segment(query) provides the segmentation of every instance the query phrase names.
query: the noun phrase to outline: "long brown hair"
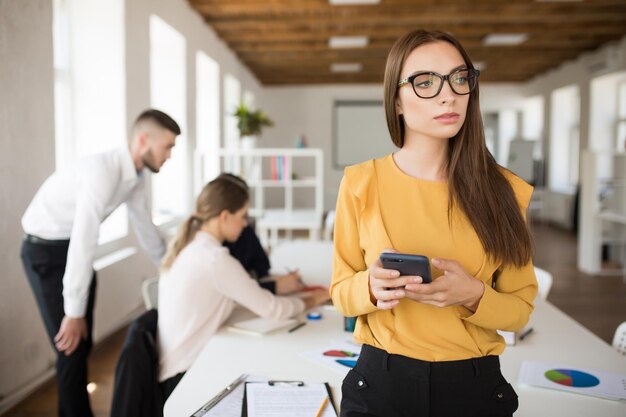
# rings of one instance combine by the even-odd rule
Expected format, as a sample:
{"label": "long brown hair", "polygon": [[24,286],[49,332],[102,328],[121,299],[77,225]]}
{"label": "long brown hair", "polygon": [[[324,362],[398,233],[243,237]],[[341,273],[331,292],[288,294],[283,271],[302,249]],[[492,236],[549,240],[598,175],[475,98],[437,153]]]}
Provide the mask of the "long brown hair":
{"label": "long brown hair", "polygon": [[[486,253],[493,260],[521,267],[531,260],[533,249],[532,237],[516,199],[513,189],[486,146],[479,104],[479,85],[470,94],[466,119],[458,133],[449,139],[447,168],[449,196],[448,217],[451,223],[453,209],[457,204],[464,213],[476,232]],[[384,101],[387,123],[393,143],[400,148],[404,146],[405,130],[403,117],[397,113],[398,84],[403,66],[409,54],[418,47],[425,44],[439,41],[451,44],[460,52],[468,68],[474,68],[469,56],[458,41],[451,35],[444,32],[417,30],[408,33],[398,39],[391,49],[387,58],[384,79]]]}
{"label": "long brown hair", "polygon": [[247,184],[240,178],[231,174],[223,173],[206,185],[202,190],[196,201],[195,212],[184,221],[179,228],[175,237],[170,244],[162,265],[163,270],[169,269],[180,252],[191,242],[202,225],[209,220],[220,215],[225,209],[232,214],[243,208],[249,199],[249,196]]}

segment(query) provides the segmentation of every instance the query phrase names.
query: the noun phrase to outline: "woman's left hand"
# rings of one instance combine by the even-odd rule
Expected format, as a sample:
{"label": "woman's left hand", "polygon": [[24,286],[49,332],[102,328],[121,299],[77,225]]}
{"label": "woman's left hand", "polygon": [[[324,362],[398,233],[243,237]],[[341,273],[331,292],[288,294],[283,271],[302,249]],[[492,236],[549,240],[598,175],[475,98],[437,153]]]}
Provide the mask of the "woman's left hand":
{"label": "woman's left hand", "polygon": [[293,293],[301,290],[304,286],[301,275],[299,274],[299,270],[296,269],[284,275],[276,277],[276,294],[280,295],[284,295]]}
{"label": "woman's left hand", "polygon": [[475,312],[482,297],[484,292],[484,283],[467,273],[457,261],[445,259],[436,259],[434,257],[431,261],[433,266],[444,271],[444,274],[429,284],[413,283],[405,285],[405,297],[419,302],[433,305],[439,307],[453,306],[455,305],[464,306],[473,312]]}

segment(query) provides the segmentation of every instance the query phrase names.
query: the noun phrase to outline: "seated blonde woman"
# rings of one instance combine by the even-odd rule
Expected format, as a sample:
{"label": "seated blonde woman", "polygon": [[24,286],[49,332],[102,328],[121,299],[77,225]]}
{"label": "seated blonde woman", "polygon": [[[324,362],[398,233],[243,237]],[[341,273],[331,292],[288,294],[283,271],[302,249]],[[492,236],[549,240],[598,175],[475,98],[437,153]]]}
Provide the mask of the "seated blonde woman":
{"label": "seated blonde woman", "polygon": [[328,300],[328,291],[317,291],[305,299],[275,296],[268,290],[260,287],[223,245],[224,241],[235,242],[247,224],[249,197],[247,185],[240,178],[230,175],[222,175],[206,185],[197,199],[195,211],[181,226],[164,259],[162,276],[159,285],[159,313],[157,334],[160,360],[159,380],[165,401],[211,337],[228,318],[237,302],[262,317],[277,320],[291,317]]}

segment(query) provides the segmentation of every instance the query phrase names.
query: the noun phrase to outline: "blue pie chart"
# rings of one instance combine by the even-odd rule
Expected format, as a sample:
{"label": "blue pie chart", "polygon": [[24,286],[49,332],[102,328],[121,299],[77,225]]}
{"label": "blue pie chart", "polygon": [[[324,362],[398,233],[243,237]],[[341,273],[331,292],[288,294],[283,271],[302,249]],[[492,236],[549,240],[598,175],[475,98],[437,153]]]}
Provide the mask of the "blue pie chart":
{"label": "blue pie chart", "polygon": [[544,374],[547,379],[561,385],[577,388],[587,388],[597,386],[600,382],[598,378],[591,374],[580,371],[568,369],[551,369]]}

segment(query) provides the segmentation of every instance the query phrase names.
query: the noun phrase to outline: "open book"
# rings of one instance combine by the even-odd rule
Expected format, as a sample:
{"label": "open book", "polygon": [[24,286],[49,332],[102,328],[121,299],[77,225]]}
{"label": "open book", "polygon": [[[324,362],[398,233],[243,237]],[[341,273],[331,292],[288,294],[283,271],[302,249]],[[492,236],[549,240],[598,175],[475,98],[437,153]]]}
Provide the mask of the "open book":
{"label": "open book", "polygon": [[299,321],[295,319],[271,320],[258,317],[259,318],[250,319],[234,323],[228,326],[228,330],[253,335],[262,335],[283,329],[294,327]]}

